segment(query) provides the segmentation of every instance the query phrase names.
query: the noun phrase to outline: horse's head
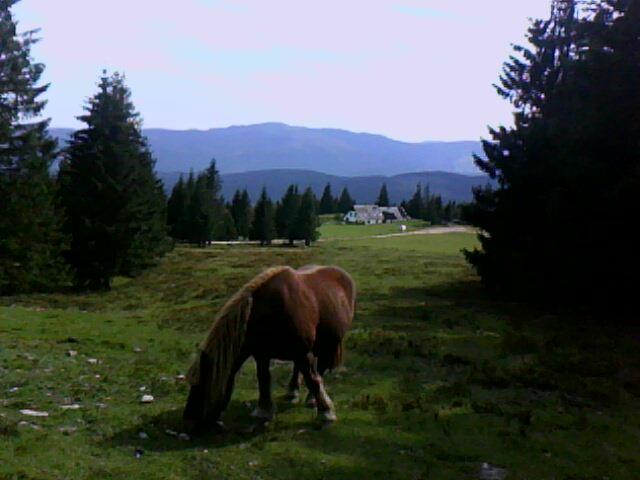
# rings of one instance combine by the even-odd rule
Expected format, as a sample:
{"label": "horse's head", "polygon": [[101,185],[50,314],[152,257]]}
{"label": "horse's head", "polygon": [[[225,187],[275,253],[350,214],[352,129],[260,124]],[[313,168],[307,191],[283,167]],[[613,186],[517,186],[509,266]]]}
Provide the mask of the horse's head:
{"label": "horse's head", "polygon": [[183,414],[183,420],[185,429],[191,433],[196,433],[204,430],[218,420],[221,413],[220,399],[213,401],[211,392],[212,372],[212,360],[206,353],[201,352],[198,359],[197,358],[188,375],[188,379],[191,385],[186,405]]}

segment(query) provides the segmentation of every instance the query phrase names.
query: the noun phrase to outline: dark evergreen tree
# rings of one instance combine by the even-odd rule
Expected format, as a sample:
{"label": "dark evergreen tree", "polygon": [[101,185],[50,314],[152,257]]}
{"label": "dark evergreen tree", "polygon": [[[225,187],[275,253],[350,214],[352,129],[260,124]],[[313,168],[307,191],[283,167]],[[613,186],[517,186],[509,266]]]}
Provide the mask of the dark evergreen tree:
{"label": "dark evergreen tree", "polygon": [[252,210],[249,195],[245,188],[243,191],[237,190],[234,195],[231,205],[231,212],[234,219],[236,229],[239,236],[245,239],[249,239],[249,235],[252,218]]}
{"label": "dark evergreen tree", "polygon": [[230,211],[226,208],[225,208],[222,215],[222,219],[221,224],[220,233],[217,239],[225,241],[236,240],[238,236],[234,220],[232,215]]}
{"label": "dark evergreen tree", "polygon": [[406,203],[405,210],[409,216],[415,219],[425,219],[425,206],[422,193],[423,193],[421,184],[418,184],[415,192],[411,199]]}
{"label": "dark evergreen tree", "polygon": [[505,65],[497,92],[515,106],[515,122],[512,128],[501,127],[490,131],[492,139],[484,142],[486,161],[476,157],[476,164],[494,179],[498,185],[475,190],[475,204],[468,211],[468,219],[483,232],[480,236],[481,248],[467,253],[467,257],[477,270],[485,284],[497,291],[515,296],[587,306],[597,304],[610,308],[630,304],[633,299],[640,261],[634,236],[627,232],[628,221],[640,218],[640,143],[640,1],[600,0],[587,3],[555,0],[550,19],[535,21],[529,31],[530,48],[516,47],[516,53]]}
{"label": "dark evergreen tree", "polygon": [[387,188],[386,183],[383,183],[376,204],[381,207],[389,207],[390,203]]}
{"label": "dark evergreen tree", "polygon": [[49,120],[27,121],[41,116],[45,103],[40,97],[47,89],[49,85],[38,85],[45,66],[33,62],[30,50],[35,41],[34,32],[18,33],[11,9],[17,0],[2,0],[0,4],[0,244],[0,294],[49,290],[67,281],[65,264],[61,254],[66,240],[61,231],[62,218],[55,204],[55,186],[49,174],[49,169],[56,153],[56,143],[46,134]]}
{"label": "dark evergreen tree", "polygon": [[189,227],[185,240],[198,245],[203,246],[213,239],[214,235],[215,219],[215,213],[213,200],[208,187],[208,175],[205,171],[196,176],[191,191],[187,211],[187,220]]}
{"label": "dark evergreen tree", "polygon": [[296,185],[290,185],[278,205],[276,213],[276,228],[278,237],[286,239],[292,244],[295,236],[294,226],[300,204],[301,199]]}
{"label": "dark evergreen tree", "polygon": [[339,198],[338,203],[337,209],[339,213],[345,214],[353,209],[355,204],[355,200],[351,196],[347,188],[348,187],[344,187]]}
{"label": "dark evergreen tree", "polygon": [[91,98],[85,108],[87,113],[78,118],[87,125],[73,134],[59,170],[60,198],[67,214],[66,228],[72,238],[68,259],[74,270],[76,283],[80,286],[91,288],[109,288],[112,277],[118,274],[131,275],[151,264],[166,249],[166,203],[161,183],[154,173],[154,162],[145,139],[141,133],[141,122],[130,99],[130,92],[124,82],[124,77],[117,73],[108,77],[105,73],[101,79],[98,93]]}
{"label": "dark evergreen tree", "polygon": [[294,229],[294,235],[296,239],[301,239],[305,241],[305,245],[309,246],[311,242],[317,240],[319,233],[317,229],[319,224],[316,208],[316,199],[310,186],[305,191],[301,198],[299,207],[295,218]]}
{"label": "dark evergreen tree", "polygon": [[275,222],[273,206],[271,199],[268,197],[265,186],[263,188],[261,194],[255,206],[251,232],[251,238],[254,240],[259,240],[261,245],[262,246],[270,244],[275,235]]}
{"label": "dark evergreen tree", "polygon": [[175,239],[185,239],[185,223],[187,218],[188,204],[191,194],[188,190],[183,178],[181,175],[178,181],[174,186],[167,205],[167,223],[170,235]]}
{"label": "dark evergreen tree", "polygon": [[331,186],[328,182],[324,189],[319,205],[319,214],[328,214],[335,213],[337,207],[337,203],[335,198],[332,196]]}

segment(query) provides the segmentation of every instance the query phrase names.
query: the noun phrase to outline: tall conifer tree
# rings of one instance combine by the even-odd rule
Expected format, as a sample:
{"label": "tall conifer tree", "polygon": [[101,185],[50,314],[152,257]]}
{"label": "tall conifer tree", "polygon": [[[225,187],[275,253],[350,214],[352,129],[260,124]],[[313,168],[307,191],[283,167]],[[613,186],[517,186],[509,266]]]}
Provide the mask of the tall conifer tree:
{"label": "tall conifer tree", "polygon": [[345,214],[353,209],[355,204],[355,200],[351,196],[347,188],[348,187],[344,187],[339,198],[337,208],[339,213]]}
{"label": "tall conifer tree", "polygon": [[265,187],[263,187],[261,194],[255,206],[254,215],[252,225],[252,231],[251,238],[254,240],[259,240],[262,246],[270,244],[275,235],[275,223],[273,205],[271,199],[269,198]]}
{"label": "tall conifer tree", "polygon": [[240,190],[236,190],[231,205],[231,213],[233,217],[238,236],[247,239],[249,236],[252,218],[252,210],[249,195],[246,189],[241,192]]}
{"label": "tall conifer tree", "polygon": [[60,195],[67,214],[66,228],[71,236],[69,261],[74,270],[76,283],[80,286],[95,289],[109,289],[112,277],[119,274],[131,275],[151,264],[158,255],[162,254],[166,245],[166,203],[161,183],[153,171],[155,162],[141,131],[141,121],[130,99],[131,94],[124,81],[124,77],[118,74],[107,76],[105,72],[100,81],[98,93],[93,96],[85,107],[86,114],[78,117],[87,127],[74,132],[59,170]]}
{"label": "tall conifer tree", "polygon": [[319,214],[330,214],[336,212],[336,201],[332,194],[331,186],[328,182],[323,191],[319,205]]}
{"label": "tall conifer tree", "polygon": [[297,185],[290,185],[279,203],[276,215],[276,227],[277,235],[281,238],[287,239],[290,245],[292,244],[295,238],[295,233],[294,226],[300,204],[300,197]]}
{"label": "tall conifer tree", "polygon": [[389,207],[390,205],[389,197],[386,184],[387,183],[383,183],[381,188],[379,194],[376,204],[381,207]]}
{"label": "tall conifer tree", "polygon": [[476,189],[474,205],[468,211],[468,219],[481,230],[481,248],[467,252],[467,258],[477,270],[485,284],[498,292],[523,298],[576,304],[582,307],[596,303],[608,309],[634,303],[640,262],[635,237],[627,232],[628,222],[640,218],[640,142],[640,7],[640,1],[600,0],[589,2],[553,0],[550,18],[535,21],[529,30],[530,47],[516,47],[516,52],[505,64],[497,92],[514,106],[514,126],[490,129],[492,139],[484,142],[486,160],[476,157],[476,164],[496,181],[496,187]]}
{"label": "tall conifer tree", "polygon": [[1,0],[0,5],[0,294],[50,289],[66,281],[64,260],[61,255],[66,240],[61,231],[61,216],[55,207],[55,186],[49,174],[49,169],[55,156],[56,144],[47,134],[48,119],[38,119],[46,103],[40,98],[49,85],[38,85],[45,66],[34,62],[31,56],[31,47],[37,40],[34,36],[34,32],[18,33],[11,9],[17,0]]}
{"label": "tall conifer tree", "polygon": [[305,191],[301,198],[299,207],[295,218],[294,229],[294,235],[296,239],[301,239],[305,241],[305,245],[309,246],[311,242],[317,240],[319,235],[317,228],[319,223],[316,208],[316,199],[310,186]]}

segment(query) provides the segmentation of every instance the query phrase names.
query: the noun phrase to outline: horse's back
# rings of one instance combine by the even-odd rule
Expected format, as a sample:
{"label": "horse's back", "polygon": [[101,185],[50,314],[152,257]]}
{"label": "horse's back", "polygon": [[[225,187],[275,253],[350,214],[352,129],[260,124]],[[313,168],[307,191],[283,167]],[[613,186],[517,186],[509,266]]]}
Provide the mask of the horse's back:
{"label": "horse's back", "polygon": [[344,336],[352,321],[355,305],[355,284],[349,274],[339,267],[331,266],[308,266],[298,270],[298,273],[307,287],[313,291],[318,303],[319,317],[319,328],[327,331],[340,339]]}

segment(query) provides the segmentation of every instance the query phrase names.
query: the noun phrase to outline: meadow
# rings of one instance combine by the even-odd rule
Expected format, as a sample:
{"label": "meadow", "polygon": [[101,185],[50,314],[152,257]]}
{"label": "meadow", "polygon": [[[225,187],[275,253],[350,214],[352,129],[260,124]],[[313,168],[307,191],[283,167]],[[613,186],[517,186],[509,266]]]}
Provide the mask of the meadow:
{"label": "meadow", "polygon": [[[31,295],[0,299],[0,479],[106,479],[110,478],[339,479],[381,478],[400,479],[635,479],[640,471],[640,413],[637,339],[621,330],[598,325],[587,317],[550,312],[496,300],[487,295],[459,251],[477,244],[473,234],[459,233],[321,242],[310,248],[239,245],[202,248],[178,247],[157,266],[135,279],[118,278],[109,293]],[[248,414],[257,397],[254,363],[250,360],[242,370],[225,420],[231,432],[186,439],[177,437],[187,389],[182,377],[215,312],[236,289],[262,269],[277,264],[300,266],[311,263],[340,265],[352,273],[359,287],[356,321],[347,338],[345,365],[327,375],[326,383],[337,409],[338,423],[324,430],[313,429],[314,412],[302,406],[289,406],[282,398],[292,366],[277,361],[272,367],[278,414],[262,431],[250,431]],[[20,413],[24,408],[48,413],[48,417],[30,417]],[[139,403],[144,394],[154,395],[154,403]]]}

